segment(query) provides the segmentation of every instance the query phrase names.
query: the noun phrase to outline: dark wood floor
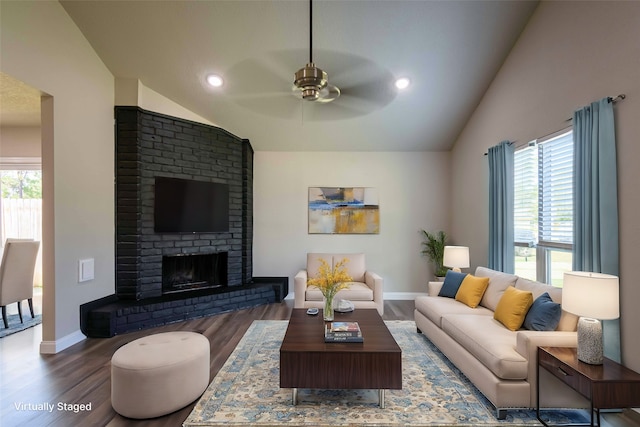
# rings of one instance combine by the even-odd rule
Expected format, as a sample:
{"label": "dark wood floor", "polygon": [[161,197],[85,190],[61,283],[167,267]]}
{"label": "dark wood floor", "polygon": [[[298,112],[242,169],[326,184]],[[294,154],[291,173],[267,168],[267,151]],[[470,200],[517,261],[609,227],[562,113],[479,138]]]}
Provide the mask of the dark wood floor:
{"label": "dark wood floor", "polygon": [[[114,352],[123,345],[140,337],[154,333],[170,331],[195,331],[203,333],[211,342],[211,362],[210,381],[215,376],[251,324],[255,320],[288,320],[294,303],[290,299],[284,302],[183,322],[106,339],[89,338],[55,355],[40,355],[37,350],[41,337],[32,329],[0,340],[0,423],[3,427],[16,426],[62,426],[165,426],[180,427],[193,408],[193,404],[177,412],[151,420],[139,421],[128,419],[119,415],[112,409],[110,399],[110,360]],[[386,301],[384,320],[413,320],[414,301]],[[56,409],[58,404],[91,403],[91,411],[75,413]],[[52,412],[20,408],[21,404],[25,405],[52,404],[57,406]]]}

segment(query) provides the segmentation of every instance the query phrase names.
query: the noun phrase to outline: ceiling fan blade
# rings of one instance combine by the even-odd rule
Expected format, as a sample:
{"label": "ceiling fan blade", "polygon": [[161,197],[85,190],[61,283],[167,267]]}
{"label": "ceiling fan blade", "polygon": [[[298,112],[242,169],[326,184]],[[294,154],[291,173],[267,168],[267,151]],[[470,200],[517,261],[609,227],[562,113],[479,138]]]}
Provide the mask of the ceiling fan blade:
{"label": "ceiling fan blade", "polygon": [[302,103],[304,120],[310,122],[337,121],[357,117],[363,115],[361,111],[355,110],[349,106],[340,103],[340,99],[335,102],[333,102],[328,105],[315,102]]}
{"label": "ceiling fan blade", "polygon": [[287,80],[281,71],[275,70],[268,59],[255,59],[251,58],[240,62],[229,69],[226,73],[229,77],[225,92],[233,102],[256,113],[286,119],[294,117],[299,111],[298,103],[290,95],[286,90]]}
{"label": "ceiling fan blade", "polygon": [[368,104],[372,107],[377,107],[381,108],[389,104],[397,96],[397,92],[394,88],[392,83],[385,77],[359,82],[343,87],[342,95],[357,98]]}
{"label": "ceiling fan blade", "polygon": [[228,76],[227,93],[232,97],[250,94],[253,95],[267,93],[279,92],[286,88],[286,77],[280,72],[274,70],[266,60],[248,59],[236,64],[225,73]]}
{"label": "ceiling fan blade", "polygon": [[333,85],[329,84],[320,91],[319,97],[316,102],[321,103],[328,103],[333,101],[340,97],[341,92],[339,88]]}
{"label": "ceiling fan blade", "polygon": [[249,110],[259,114],[282,119],[290,119],[296,117],[300,110],[300,103],[287,92],[281,93],[265,93],[253,95],[244,95],[236,97],[233,99],[236,104]]}

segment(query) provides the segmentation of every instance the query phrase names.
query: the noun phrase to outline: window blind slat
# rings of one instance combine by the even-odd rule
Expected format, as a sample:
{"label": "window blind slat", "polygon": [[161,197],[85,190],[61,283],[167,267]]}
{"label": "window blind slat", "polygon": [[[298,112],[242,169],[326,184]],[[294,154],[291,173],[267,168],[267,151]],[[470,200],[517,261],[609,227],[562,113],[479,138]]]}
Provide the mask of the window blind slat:
{"label": "window blind slat", "polygon": [[516,152],[514,159],[515,197],[514,206],[515,241],[517,245],[560,247],[566,248],[573,245],[573,147],[572,132],[570,131]]}
{"label": "window blind slat", "polygon": [[573,245],[573,149],[572,132],[567,133],[547,140],[538,145],[538,181],[540,196],[538,202],[538,242],[542,245],[556,244]]}

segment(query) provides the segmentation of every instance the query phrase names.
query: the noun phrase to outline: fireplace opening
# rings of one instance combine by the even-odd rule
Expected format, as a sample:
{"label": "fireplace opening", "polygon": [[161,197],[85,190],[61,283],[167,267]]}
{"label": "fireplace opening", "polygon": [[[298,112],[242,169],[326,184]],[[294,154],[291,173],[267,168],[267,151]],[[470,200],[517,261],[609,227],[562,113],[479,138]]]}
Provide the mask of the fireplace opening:
{"label": "fireplace opening", "polygon": [[228,256],[227,252],[218,252],[220,253],[200,254],[191,254],[167,256],[163,256],[162,261],[162,294],[168,294],[196,290],[225,287],[227,284],[227,268]]}

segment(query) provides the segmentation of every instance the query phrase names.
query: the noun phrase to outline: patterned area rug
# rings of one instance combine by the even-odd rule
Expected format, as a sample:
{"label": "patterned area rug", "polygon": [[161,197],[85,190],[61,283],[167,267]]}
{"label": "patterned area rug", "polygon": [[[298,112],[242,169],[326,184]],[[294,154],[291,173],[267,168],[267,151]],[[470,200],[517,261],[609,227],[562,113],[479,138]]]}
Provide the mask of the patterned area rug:
{"label": "patterned area rug", "polygon": [[[385,409],[378,407],[377,390],[299,390],[297,407],[291,404],[291,389],[279,389],[279,348],[287,327],[288,321],[255,321],[196,405],[182,426],[341,426],[516,426],[540,425],[533,410],[508,410],[506,420],[497,420],[494,408],[470,382],[424,335],[416,333],[415,323],[411,321],[386,321],[387,326],[403,351],[403,390],[386,390]],[[554,423],[588,422],[588,414],[584,411],[562,410],[544,410],[544,416]]]}
{"label": "patterned area rug", "polygon": [[31,316],[28,312],[26,313],[23,312],[23,317],[24,323],[21,323],[18,314],[10,315],[7,316],[9,328],[4,328],[4,325],[0,319],[0,338],[16,333],[35,326],[42,322],[42,318],[40,314],[36,314],[35,318],[31,318]]}

